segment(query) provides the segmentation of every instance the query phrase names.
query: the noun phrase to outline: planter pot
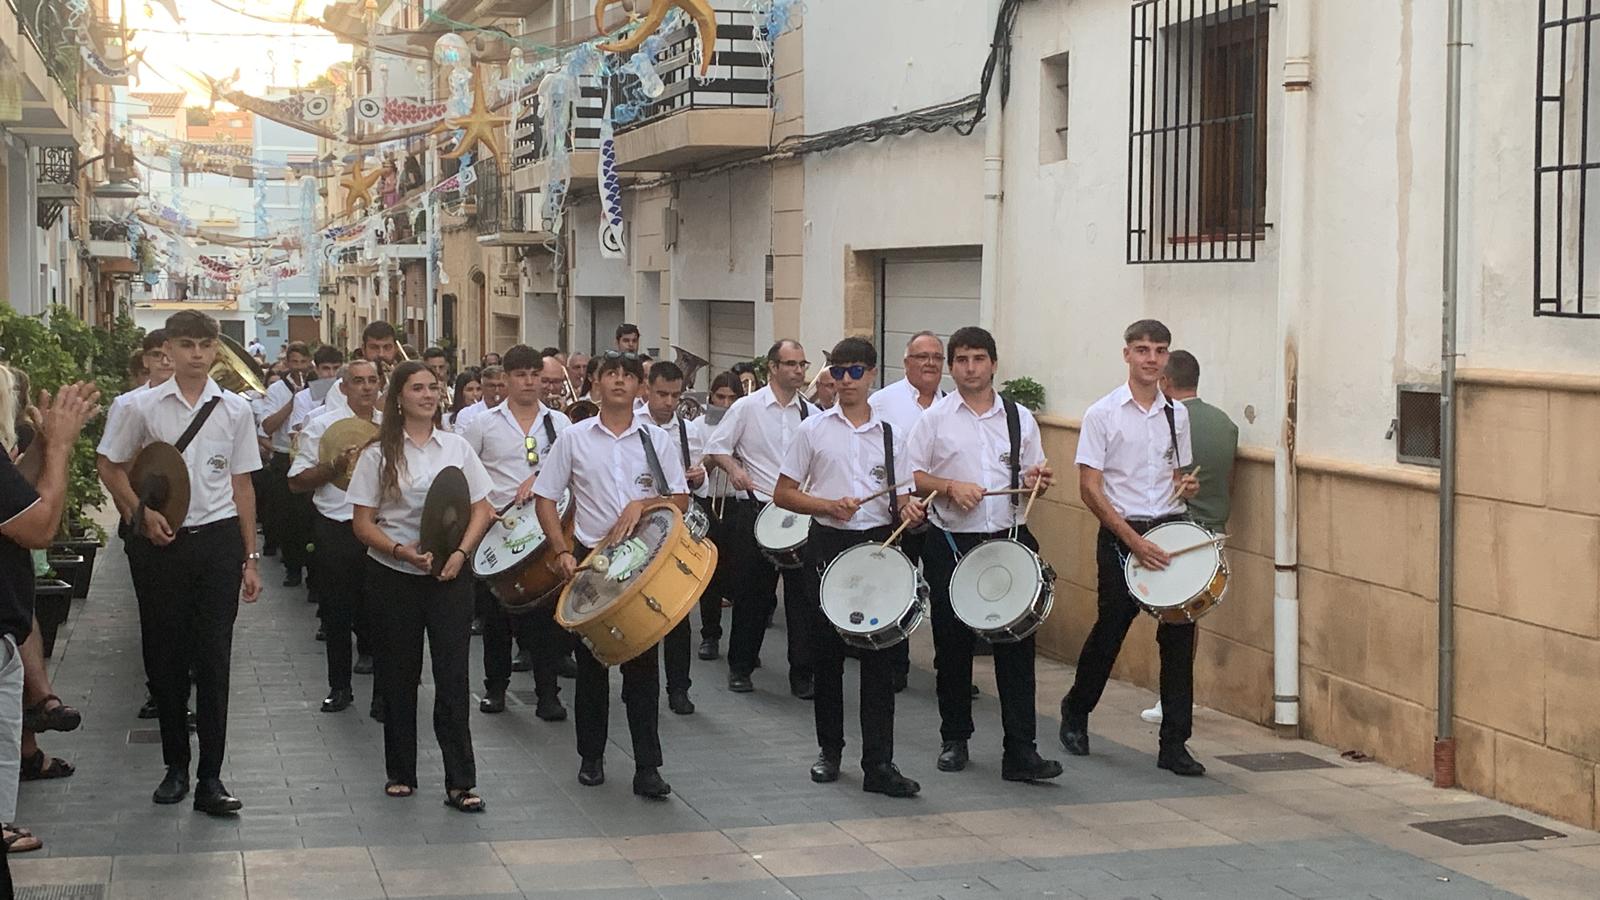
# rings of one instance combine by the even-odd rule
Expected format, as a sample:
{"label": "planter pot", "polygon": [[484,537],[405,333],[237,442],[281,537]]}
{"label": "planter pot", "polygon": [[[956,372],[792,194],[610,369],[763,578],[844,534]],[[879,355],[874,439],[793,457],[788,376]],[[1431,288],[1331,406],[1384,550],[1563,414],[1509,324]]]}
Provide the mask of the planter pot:
{"label": "planter pot", "polygon": [[44,655],[47,659],[52,655],[58,628],[66,621],[71,606],[73,591],[72,584],[62,579],[36,579],[35,586],[35,615],[39,626]]}
{"label": "planter pot", "polygon": [[84,557],[76,554],[59,553],[53,549],[47,557],[47,562],[61,580],[66,581],[72,587],[74,599],[86,596],[90,574],[90,570]]}
{"label": "planter pot", "polygon": [[100,544],[93,537],[88,539],[57,542],[51,549],[56,552],[60,552],[63,556],[73,554],[82,557],[81,578],[71,579],[75,589],[74,599],[86,599],[92,578],[94,564]]}

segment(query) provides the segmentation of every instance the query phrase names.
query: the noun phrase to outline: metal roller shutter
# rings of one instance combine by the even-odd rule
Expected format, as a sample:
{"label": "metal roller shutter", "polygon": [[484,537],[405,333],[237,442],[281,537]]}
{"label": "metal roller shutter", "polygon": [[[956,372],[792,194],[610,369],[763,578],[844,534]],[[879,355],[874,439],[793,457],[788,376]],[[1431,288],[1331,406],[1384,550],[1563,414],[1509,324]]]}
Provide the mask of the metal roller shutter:
{"label": "metal roller shutter", "polygon": [[891,383],[903,377],[904,348],[911,335],[924,330],[933,331],[943,339],[960,327],[977,324],[981,275],[981,259],[886,259],[883,268],[883,304],[879,340],[881,363],[880,385]]}

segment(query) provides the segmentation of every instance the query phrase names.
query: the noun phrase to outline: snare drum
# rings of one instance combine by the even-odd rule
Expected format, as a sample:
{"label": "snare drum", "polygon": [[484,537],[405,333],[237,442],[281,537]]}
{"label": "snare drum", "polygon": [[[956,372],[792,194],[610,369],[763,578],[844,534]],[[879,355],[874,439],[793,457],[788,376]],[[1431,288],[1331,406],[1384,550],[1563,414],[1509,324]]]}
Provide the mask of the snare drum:
{"label": "snare drum", "polygon": [[1010,643],[1024,640],[1040,627],[1053,608],[1055,572],[1032,549],[1013,539],[996,539],[982,543],[962,557],[950,580],[951,607],[958,619],[990,643]]}
{"label": "snare drum", "polygon": [[870,650],[879,650],[899,644],[910,636],[925,618],[929,589],[920,572],[899,548],[876,543],[859,544],[842,552],[827,567],[821,579],[820,596],[822,611],[847,645]]}
{"label": "snare drum", "polygon": [[1144,568],[1131,553],[1124,564],[1125,581],[1131,596],[1144,610],[1164,624],[1187,624],[1195,622],[1223,600],[1228,586],[1229,567],[1213,532],[1191,522],[1180,521],[1158,525],[1143,536],[1166,552],[1175,554],[1166,570],[1154,571]]}
{"label": "snare drum", "polygon": [[[554,592],[562,585],[562,579],[549,565],[548,542],[531,503],[510,510],[490,526],[473,557],[472,573],[486,581],[492,593],[508,613],[522,613],[538,608],[554,597]],[[569,492],[558,504],[567,546],[572,544],[574,524]]]}
{"label": "snare drum", "polygon": [[804,547],[808,539],[812,517],[787,510],[769,502],[758,515],[755,525],[755,538],[760,551],[779,569],[796,569],[802,567],[804,560]]}

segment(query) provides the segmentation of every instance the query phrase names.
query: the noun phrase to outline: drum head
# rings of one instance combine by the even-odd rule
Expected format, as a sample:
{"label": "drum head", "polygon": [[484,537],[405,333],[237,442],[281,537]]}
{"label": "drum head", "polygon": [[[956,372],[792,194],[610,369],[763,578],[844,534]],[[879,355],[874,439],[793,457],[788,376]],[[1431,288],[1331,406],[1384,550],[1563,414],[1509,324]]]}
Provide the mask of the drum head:
{"label": "drum head", "polygon": [[[480,577],[490,577],[510,571],[535,554],[545,542],[545,535],[535,513],[534,502],[530,502],[524,506],[512,508],[501,516],[501,521],[492,522],[473,557],[473,572]],[[558,515],[564,518],[570,503],[570,492],[564,494],[558,505]]]}
{"label": "drum head", "polygon": [[[1191,550],[1174,557],[1168,567],[1161,571],[1151,571],[1140,565],[1136,557],[1130,555],[1125,565],[1125,574],[1128,586],[1136,600],[1150,607],[1160,609],[1180,607],[1208,587],[1216,576],[1222,559],[1220,548],[1213,545]],[[1201,526],[1188,522],[1173,522],[1158,526],[1143,536],[1166,551],[1185,550],[1210,539],[1213,535]]]}
{"label": "drum head", "polygon": [[599,552],[611,562],[606,571],[597,571],[588,567],[580,569],[562,598],[559,613],[568,627],[584,623],[604,612],[629,592],[636,581],[649,570],[681,522],[677,509],[669,504],[649,508],[642,514],[638,525],[629,539]]}
{"label": "drum head", "polygon": [[1000,627],[1018,620],[1033,604],[1042,588],[1041,569],[1037,555],[1018,541],[1001,539],[985,542],[963,556],[951,578],[950,593],[952,607],[958,618],[971,627],[985,629]]}
{"label": "drum head", "polygon": [[758,545],[763,548],[776,551],[788,550],[803,545],[808,537],[811,517],[784,509],[774,504],[768,504],[758,516],[755,526],[755,534]]}
{"label": "drum head", "polygon": [[917,572],[907,557],[897,548],[871,543],[851,548],[838,555],[827,568],[821,583],[821,604],[826,617],[840,630],[860,634],[874,633],[899,620],[917,599]]}

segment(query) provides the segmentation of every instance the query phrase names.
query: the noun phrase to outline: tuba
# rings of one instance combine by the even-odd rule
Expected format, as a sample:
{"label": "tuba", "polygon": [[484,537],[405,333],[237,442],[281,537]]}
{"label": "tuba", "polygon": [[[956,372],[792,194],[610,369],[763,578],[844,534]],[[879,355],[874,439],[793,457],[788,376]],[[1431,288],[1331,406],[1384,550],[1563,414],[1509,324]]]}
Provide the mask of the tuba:
{"label": "tuba", "polygon": [[262,396],[266,394],[265,373],[259,363],[237,342],[226,335],[221,335],[217,356],[208,374],[222,388],[241,394],[253,391]]}
{"label": "tuba", "polygon": [[674,363],[684,372],[684,385],[686,389],[693,388],[699,371],[711,365],[709,361],[677,345],[670,345],[675,353]]}

